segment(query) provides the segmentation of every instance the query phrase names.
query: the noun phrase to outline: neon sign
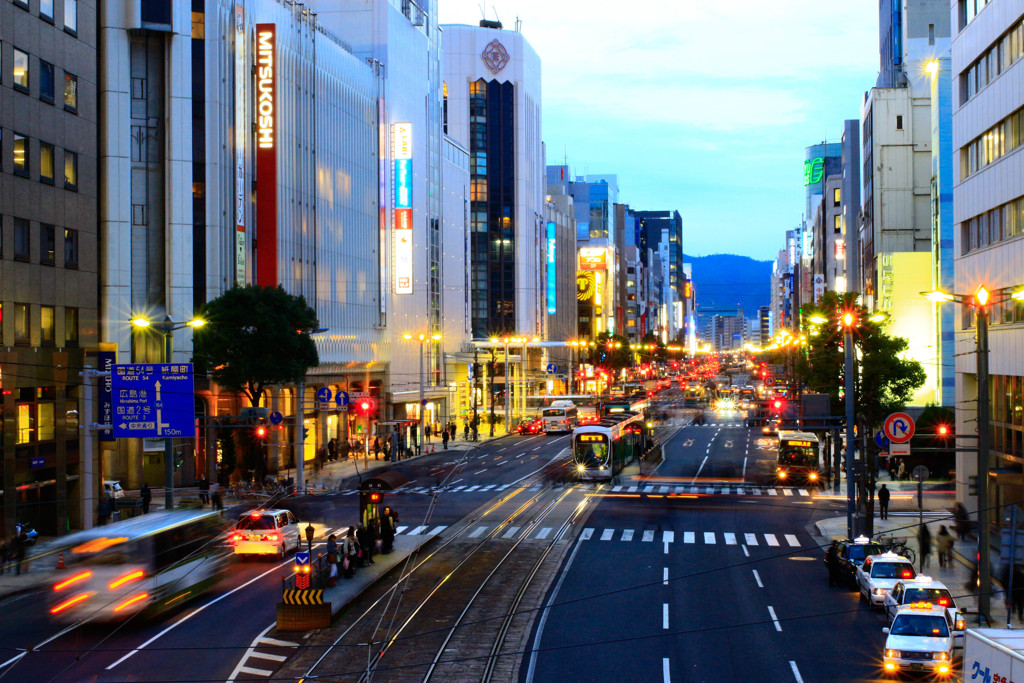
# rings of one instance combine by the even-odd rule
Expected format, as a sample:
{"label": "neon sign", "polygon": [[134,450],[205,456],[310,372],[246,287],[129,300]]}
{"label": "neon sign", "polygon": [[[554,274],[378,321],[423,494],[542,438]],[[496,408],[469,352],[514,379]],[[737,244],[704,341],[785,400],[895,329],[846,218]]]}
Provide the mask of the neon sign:
{"label": "neon sign", "polygon": [[547,313],[552,316],[557,312],[556,289],[557,279],[556,260],[556,224],[553,222],[547,222],[547,274],[546,283]]}
{"label": "neon sign", "polygon": [[805,160],[804,165],[804,182],[805,186],[815,184],[820,182],[822,178],[824,169],[824,157],[815,157],[817,158]]}
{"label": "neon sign", "polygon": [[395,260],[395,294],[413,294],[413,233],[412,210],[412,168],[411,123],[395,123],[393,127],[393,151],[394,217]]}
{"label": "neon sign", "polygon": [[606,268],[606,258],[607,250],[602,247],[584,247],[579,249],[579,267],[583,270],[597,270]]}
{"label": "neon sign", "polygon": [[257,207],[256,214],[257,242],[256,283],[262,286],[277,286],[278,282],[277,190],[276,127],[276,24],[256,24],[256,119]]}
{"label": "neon sign", "polygon": [[258,113],[257,124],[257,143],[260,149],[274,148],[275,98],[275,25],[260,25],[257,35],[257,87],[258,91],[257,108]]}

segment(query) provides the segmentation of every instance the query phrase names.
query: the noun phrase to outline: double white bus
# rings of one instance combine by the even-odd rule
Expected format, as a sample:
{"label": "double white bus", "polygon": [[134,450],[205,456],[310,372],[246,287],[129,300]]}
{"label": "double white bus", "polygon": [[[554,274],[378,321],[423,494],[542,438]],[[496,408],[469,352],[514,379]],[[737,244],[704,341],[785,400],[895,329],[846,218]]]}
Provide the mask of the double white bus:
{"label": "double white bus", "polygon": [[153,614],[176,606],[203,593],[220,578],[230,557],[230,549],[224,544],[224,522],[219,512],[199,510],[156,512],[69,535],[65,555],[67,568],[53,583],[48,609],[52,619],[63,622],[122,620],[141,613]]}
{"label": "double white bus", "polygon": [[579,425],[579,411],[572,400],[554,400],[550,406],[542,410],[543,428],[544,433],[571,432]]}

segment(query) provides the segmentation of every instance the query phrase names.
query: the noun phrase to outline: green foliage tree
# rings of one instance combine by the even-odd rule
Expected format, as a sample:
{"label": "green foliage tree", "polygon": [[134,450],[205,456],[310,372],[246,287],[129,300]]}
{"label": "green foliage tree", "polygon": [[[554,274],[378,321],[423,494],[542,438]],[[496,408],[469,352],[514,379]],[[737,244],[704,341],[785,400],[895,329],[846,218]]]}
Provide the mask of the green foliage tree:
{"label": "green foliage tree", "polygon": [[214,381],[231,390],[245,394],[254,406],[258,405],[267,387],[276,384],[294,384],[300,382],[309,368],[319,364],[318,354],[310,333],[320,326],[316,314],[303,297],[289,294],[283,288],[249,285],[228,290],[219,297],[209,302],[196,314],[208,323],[194,332],[194,359],[198,371],[206,371]]}
{"label": "green foliage tree", "polygon": [[924,384],[926,377],[925,371],[917,361],[903,357],[909,345],[905,338],[888,336],[883,330],[884,324],[868,321],[869,311],[856,303],[856,294],[827,292],[816,307],[804,307],[803,315],[804,321],[817,314],[829,321],[809,333],[807,349],[796,362],[796,375],[808,391],[830,394],[834,415],[843,415],[844,358],[843,335],[840,319],[845,312],[852,312],[857,320],[857,327],[853,335],[855,344],[861,351],[857,381],[855,385],[855,404],[857,412],[865,425],[877,427],[889,413],[903,408],[915,390]]}
{"label": "green foliage tree", "polygon": [[621,335],[613,335],[603,332],[594,340],[598,343],[594,350],[595,364],[608,369],[613,376],[617,376],[621,369],[633,366],[633,353],[629,346],[629,342],[627,338]]}

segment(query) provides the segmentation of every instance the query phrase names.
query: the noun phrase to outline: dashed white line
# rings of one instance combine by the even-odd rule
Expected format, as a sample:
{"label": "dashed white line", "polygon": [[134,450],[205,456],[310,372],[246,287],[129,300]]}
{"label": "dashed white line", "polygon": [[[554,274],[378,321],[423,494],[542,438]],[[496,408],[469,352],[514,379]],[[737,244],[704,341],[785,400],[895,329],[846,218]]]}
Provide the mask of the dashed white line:
{"label": "dashed white line", "polygon": [[753,572],[754,577],[759,588],[764,588],[764,586],[757,570],[752,570]]}
{"label": "dashed white line", "polygon": [[663,585],[668,585],[669,581],[669,571],[668,567],[664,567],[663,570]]}
{"label": "dashed white line", "polygon": [[701,472],[708,459],[707,454],[703,459],[701,464],[691,483],[691,484],[695,484],[700,475]]}
{"label": "dashed white line", "polygon": [[768,605],[768,610],[775,627],[776,631],[781,632],[782,630],[781,624],[778,619],[772,606]]}
{"label": "dashed white line", "polygon": [[741,547],[746,557],[750,557],[750,554],[748,550],[746,545],[741,545]]}
{"label": "dashed white line", "polygon": [[798,668],[796,662],[791,660],[789,663],[795,679],[797,683],[803,683],[803,680]]}
{"label": "dashed white line", "polygon": [[670,669],[669,658],[663,658],[663,683],[671,683]]}
{"label": "dashed white line", "polygon": [[487,471],[487,468],[485,468],[473,473],[473,476]]}
{"label": "dashed white line", "polygon": [[663,603],[663,629],[669,629],[669,607],[668,603]]}

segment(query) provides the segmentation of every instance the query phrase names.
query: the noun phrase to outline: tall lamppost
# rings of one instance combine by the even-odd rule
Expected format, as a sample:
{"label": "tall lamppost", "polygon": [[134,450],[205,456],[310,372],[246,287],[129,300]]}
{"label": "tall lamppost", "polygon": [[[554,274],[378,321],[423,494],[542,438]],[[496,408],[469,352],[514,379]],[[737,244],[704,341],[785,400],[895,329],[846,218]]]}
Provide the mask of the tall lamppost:
{"label": "tall lamppost", "polygon": [[403,333],[402,338],[408,341],[418,338],[420,351],[419,364],[419,397],[417,447],[423,442],[424,434],[425,390],[424,363],[424,344],[426,340],[437,341],[442,340],[442,335],[435,333],[429,336],[423,333],[419,333],[415,336],[410,333]]}
{"label": "tall lamppost", "polygon": [[976,354],[978,446],[976,467],[979,552],[979,613],[988,620],[990,607],[991,574],[989,510],[990,408],[988,386],[989,382],[988,305],[1009,300],[1024,301],[1024,289],[1009,288],[996,298],[992,298],[992,293],[982,285],[972,294],[953,294],[935,290],[921,294],[936,304],[951,302],[972,305],[976,316]]}
{"label": "tall lamppost", "polygon": [[[140,316],[135,318],[131,321],[134,326],[141,329],[150,328],[163,335],[162,362],[166,364],[172,361],[173,331],[189,327],[194,329],[206,324],[206,320],[199,318],[194,318],[185,323],[176,324],[170,316],[166,315],[164,321],[154,322]],[[164,441],[165,479],[165,509],[170,511],[173,507],[173,500],[174,470],[172,438],[166,437]]]}

